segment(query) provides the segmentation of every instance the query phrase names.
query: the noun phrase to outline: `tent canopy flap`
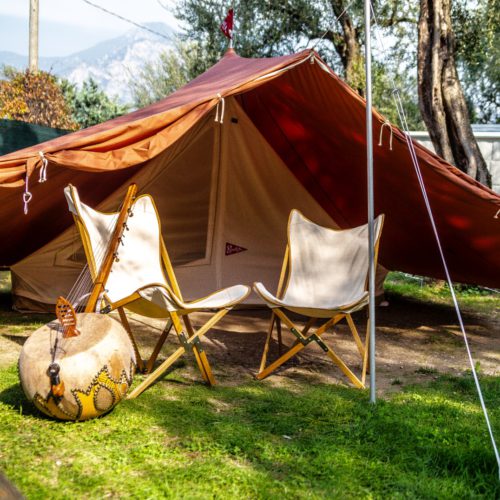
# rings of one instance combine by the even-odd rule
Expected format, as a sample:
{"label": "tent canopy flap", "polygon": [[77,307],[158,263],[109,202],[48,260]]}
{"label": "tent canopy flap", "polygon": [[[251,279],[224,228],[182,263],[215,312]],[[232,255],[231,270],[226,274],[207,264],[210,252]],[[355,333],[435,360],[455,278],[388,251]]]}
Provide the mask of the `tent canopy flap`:
{"label": "tent canopy flap", "polygon": [[[164,100],[117,119],[0,157],[1,232],[0,265],[14,267],[18,295],[49,302],[55,290],[43,292],[42,274],[51,275],[60,267],[62,247],[68,244],[72,221],[65,206],[63,189],[69,182],[78,187],[84,202],[96,208],[114,210],[126,186],[134,179],[142,192],[151,192],[159,207],[164,234],[180,272],[180,279],[189,281],[190,267],[198,265],[198,284],[192,283],[193,295],[238,281],[268,280],[270,288],[277,277],[286,234],[286,222],[290,208],[298,208],[317,223],[333,227],[353,227],[366,223],[365,102],[325,66],[316,53],[309,51],[277,58],[244,59],[230,50],[215,66]],[[418,144],[416,150],[453,280],[500,288],[500,219],[494,217],[500,207],[500,197]],[[438,278],[444,275],[403,132],[393,125],[394,138],[392,151],[388,139],[374,150],[375,212],[387,215],[378,259],[385,267]],[[27,172],[32,199],[27,216],[23,214],[22,195]],[[38,183],[41,150],[49,161],[47,183]],[[225,102],[223,123],[214,122],[215,110],[222,98]],[[385,119],[374,110],[374,136],[378,136]],[[74,251],[72,269],[79,266]]]}

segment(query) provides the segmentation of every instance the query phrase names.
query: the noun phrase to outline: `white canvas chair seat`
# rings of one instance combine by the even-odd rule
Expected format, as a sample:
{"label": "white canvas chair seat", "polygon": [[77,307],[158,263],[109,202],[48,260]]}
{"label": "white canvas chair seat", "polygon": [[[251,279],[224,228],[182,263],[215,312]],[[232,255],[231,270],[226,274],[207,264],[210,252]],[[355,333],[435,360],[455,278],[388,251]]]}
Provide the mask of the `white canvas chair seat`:
{"label": "white canvas chair seat", "polygon": [[[367,359],[367,344],[362,342],[350,314],[365,307],[368,303],[367,279],[368,275],[368,225],[345,230],[330,229],[318,225],[307,219],[297,210],[291,210],[288,226],[288,241],[277,294],[273,294],[266,289],[262,283],[254,283],[254,289],[273,311],[258,378],[264,378],[307,345],[313,341],[335,362],[355,385],[363,388]],[[357,378],[339,357],[320,337],[330,328],[343,318],[347,321],[363,361],[362,379]],[[272,364],[266,367],[267,355],[275,323],[278,329],[278,339],[281,349],[281,320],[285,323],[298,340],[291,349]],[[299,328],[284,314],[283,309],[308,317],[308,321],[304,329]],[[380,215],[375,221],[376,256],[382,228],[384,216]],[[316,319],[328,319],[314,333],[307,335]]]}
{"label": "white canvas chair seat", "polygon": [[[199,341],[202,336],[233,307],[246,298],[251,291],[248,286],[236,285],[220,290],[200,299],[187,302],[183,299],[162,237],[159,217],[153,198],[148,195],[141,195],[133,202],[120,245],[105,284],[105,290],[97,310],[108,312],[117,309],[124,325],[132,336],[123,308],[148,317],[157,318],[165,318],[169,320],[145,368],[149,372],[173,324],[183,346],[131,393],[130,397],[135,397],[164,373],[174,361],[188,350],[193,351],[205,381],[211,384],[215,383],[208,361]],[[80,201],[76,187],[67,186],[65,193],[69,208],[73,215],[82,238],[91,276],[95,280],[105,256],[117,219],[117,213],[103,213],[93,209]],[[217,310],[216,315],[195,333],[187,315],[200,310]],[[184,318],[185,327],[189,336],[184,334],[179,318]],[[140,369],[142,365],[142,359],[138,356]]]}
{"label": "white canvas chair seat", "polygon": [[164,310],[171,311],[175,311],[179,313],[188,312],[193,312],[225,308],[230,308],[237,304],[249,295],[249,287],[242,285],[235,285],[215,292],[210,295],[203,298],[187,302],[180,299],[171,291],[169,291],[164,285],[158,284],[156,285],[143,288],[137,291],[142,298],[153,303]]}
{"label": "white canvas chair seat", "polygon": [[284,308],[301,315],[318,318],[328,318],[337,313],[352,313],[362,308],[368,304],[368,292],[364,292],[359,298],[355,298],[352,303],[348,304],[335,303],[332,301],[321,304],[321,307],[315,307],[305,306],[297,302],[281,300],[269,292],[262,283],[258,282],[254,284],[254,289],[265,302],[272,309],[280,307]]}

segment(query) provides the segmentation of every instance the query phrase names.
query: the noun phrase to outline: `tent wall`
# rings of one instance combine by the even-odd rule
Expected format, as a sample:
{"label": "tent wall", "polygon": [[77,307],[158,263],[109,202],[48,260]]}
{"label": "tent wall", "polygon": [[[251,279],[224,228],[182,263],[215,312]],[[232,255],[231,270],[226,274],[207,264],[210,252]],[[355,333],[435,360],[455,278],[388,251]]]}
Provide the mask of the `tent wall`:
{"label": "tent wall", "polygon": [[[67,288],[81,263],[78,252],[69,252],[63,231],[70,231],[71,221],[61,191],[70,182],[78,187],[86,204],[115,210],[129,182],[135,177],[142,191],[151,191],[161,206],[165,236],[188,296],[198,295],[227,284],[263,280],[272,290],[271,272],[266,282],[266,269],[277,269],[284,245],[284,227],[289,209],[296,206],[317,223],[352,227],[366,222],[365,101],[343,82],[311,51],[277,58],[245,59],[230,50],[217,64],[175,93],[144,109],[0,158],[0,191],[2,196],[0,266],[13,266],[15,292],[21,297],[54,301],[55,290]],[[500,287],[500,197],[417,143],[415,149],[451,275],[455,281]],[[384,142],[374,150],[376,214],[386,213],[379,261],[391,268],[441,279],[443,268],[408,149],[407,136],[393,125],[393,148],[389,147],[389,128],[384,129]],[[22,197],[27,178],[33,196],[28,215],[23,216]],[[37,179],[42,163],[41,150],[48,161],[48,182],[38,184]],[[374,136],[380,133],[386,119],[373,109]],[[216,105],[221,112],[226,102],[224,124],[213,123]],[[246,250],[226,256],[226,243]]]}
{"label": "tent wall", "polygon": [[[286,224],[291,208],[298,208],[310,218],[320,224],[337,227],[335,223],[296,179],[258,131],[234,99],[227,99],[224,124],[214,122],[213,114],[207,116],[170,148],[149,162],[129,181],[98,206],[101,211],[117,210],[128,182],[137,182],[140,192],[153,194],[161,217],[163,234],[185,297],[195,298],[231,284],[262,281],[271,289],[276,287],[286,242]],[[76,229],[71,227],[50,243],[12,267],[14,304],[17,309],[50,310],[58,295],[66,295],[80,273],[85,259]],[[226,252],[227,244],[246,250],[235,253]],[[260,303],[256,296],[252,294],[247,303]],[[80,190],[81,201],[86,202],[85,190]]]}

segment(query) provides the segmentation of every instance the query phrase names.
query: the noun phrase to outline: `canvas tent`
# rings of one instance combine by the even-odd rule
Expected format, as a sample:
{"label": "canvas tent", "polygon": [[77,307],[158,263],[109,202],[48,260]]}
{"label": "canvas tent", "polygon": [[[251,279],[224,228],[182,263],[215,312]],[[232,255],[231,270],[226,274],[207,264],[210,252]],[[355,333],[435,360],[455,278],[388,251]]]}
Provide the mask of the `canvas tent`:
{"label": "canvas tent", "polygon": [[[78,187],[83,202],[103,210],[114,210],[131,180],[138,183],[140,192],[150,192],[155,198],[161,214],[164,236],[171,253],[181,285],[187,296],[199,296],[219,287],[262,280],[272,290],[276,285],[285,239],[286,221],[291,208],[297,208],[320,225],[350,227],[366,223],[365,102],[310,51],[277,58],[244,59],[230,49],[217,64],[169,97],[134,113],[0,158],[1,230],[0,265],[12,268],[15,303],[20,308],[37,308],[51,303],[75,281],[85,258],[63,198],[63,187],[70,182]],[[500,287],[500,220],[495,216],[500,208],[500,197],[417,144],[417,153],[452,276],[455,281]],[[393,150],[389,148],[389,127],[384,128],[384,145],[375,148],[375,212],[387,214],[380,250],[380,261],[385,267],[440,278],[444,275],[403,133],[393,126]],[[32,198],[27,216],[22,214],[22,195],[27,174]],[[38,183],[38,174],[42,161],[41,151],[48,161],[48,182]],[[374,110],[374,133],[377,138],[385,119]]]}

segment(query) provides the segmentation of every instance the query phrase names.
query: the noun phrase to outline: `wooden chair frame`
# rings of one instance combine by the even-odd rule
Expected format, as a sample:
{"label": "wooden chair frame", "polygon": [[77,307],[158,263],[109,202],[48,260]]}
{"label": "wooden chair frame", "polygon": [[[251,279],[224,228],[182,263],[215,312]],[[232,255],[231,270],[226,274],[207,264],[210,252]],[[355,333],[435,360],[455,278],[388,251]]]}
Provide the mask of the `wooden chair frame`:
{"label": "wooden chair frame", "polygon": [[[369,331],[369,320],[368,318],[364,343],[361,339],[350,313],[340,310],[316,329],[313,333],[308,333],[320,317],[308,317],[306,324],[302,329],[295,325],[292,321],[283,311],[283,307],[274,307],[272,311],[270,323],[262,356],[259,371],[256,377],[259,381],[264,379],[312,342],[316,343],[323,351],[340,369],[353,385],[359,388],[365,388],[366,374],[368,369]],[[348,325],[362,360],[362,367],[361,378],[358,378],[335,351],[322,340],[322,335],[345,318]],[[277,290],[276,297],[282,299],[286,292],[290,278],[290,246],[287,242]],[[282,322],[286,325],[292,334],[297,338],[288,351],[282,354],[282,337],[281,326]],[[275,325],[276,325],[279,357],[273,362],[266,366],[270,344]],[[377,264],[379,245],[379,237],[375,245],[374,263]]]}
{"label": "wooden chair frame", "polygon": [[[219,321],[231,310],[234,304],[221,308],[203,325],[196,332],[188,315],[196,311],[186,310],[166,311],[167,322],[148,360],[143,360],[126,314],[125,309],[138,300],[144,300],[137,291],[132,294],[116,302],[112,302],[103,294],[107,306],[101,309],[102,314],[116,310],[125,329],[130,337],[137,360],[137,370],[149,375],[126,398],[133,399],[139,395],[157,380],[184,354],[192,352],[203,379],[209,385],[215,385],[216,381],[208,359],[201,343],[201,338]],[[98,273],[95,267],[93,253],[89,235],[84,223],[78,215],[73,214],[77,228],[82,240],[86,257],[94,279],[94,291],[99,286],[101,290],[105,290],[105,285],[112,267],[112,261],[107,267],[103,266]],[[169,293],[174,295],[183,303],[183,298],[169,255],[162,236],[160,227],[160,249],[161,259],[167,280],[170,285],[167,289]],[[152,371],[156,360],[173,326],[181,346],[160,365],[156,370]],[[109,250],[116,247],[119,235],[115,237],[116,230],[108,245],[106,255],[113,254]],[[124,211],[128,210],[131,204],[124,203],[118,217],[119,223],[123,223]],[[87,304],[86,312],[94,311],[97,305],[97,294],[93,293],[96,299],[91,304]],[[125,199],[130,198],[131,186]],[[157,213],[158,224],[161,224]],[[181,317],[184,324],[184,329],[181,321]]]}

